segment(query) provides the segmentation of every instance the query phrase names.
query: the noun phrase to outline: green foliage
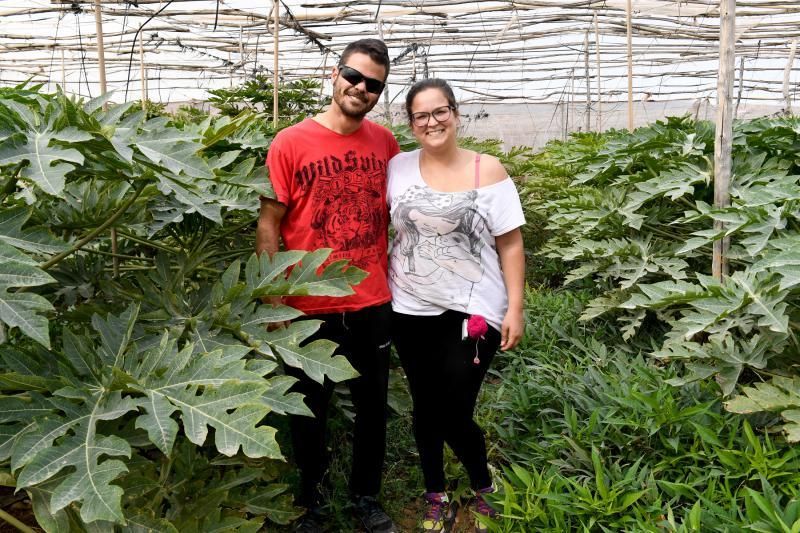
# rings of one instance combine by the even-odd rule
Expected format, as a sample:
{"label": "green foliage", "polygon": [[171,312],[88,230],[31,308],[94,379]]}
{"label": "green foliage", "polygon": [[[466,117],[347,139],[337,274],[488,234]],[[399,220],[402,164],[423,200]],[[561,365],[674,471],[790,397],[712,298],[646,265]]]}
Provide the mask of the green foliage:
{"label": "green foliage", "polygon": [[498,355],[494,383],[481,408],[489,419],[489,442],[498,455],[495,460],[505,464],[493,503],[500,517],[486,521],[490,531],[744,531],[749,524],[759,522],[763,531],[777,530],[780,521],[793,525],[800,468],[800,453],[783,440],[753,429],[770,421],[760,416],[746,420],[723,409],[714,383],[696,382],[677,388],[668,384],[676,375],[678,362],[666,365],[629,353],[647,346],[629,346],[626,353],[613,345],[619,334],[614,322],[599,319],[589,324],[577,321],[589,292],[529,292],[526,303],[527,335],[517,352]]}
{"label": "green foliage", "polygon": [[770,382],[758,383],[753,386],[743,388],[742,395],[727,402],[725,407],[732,412],[745,414],[763,411],[779,411],[785,423],[783,429],[787,434],[787,439],[794,442],[800,441],[800,393],[800,377],[789,378],[776,375]]}
{"label": "green foliage", "polygon": [[[166,105],[162,103],[146,99],[142,102],[141,100],[133,102],[133,108],[137,110],[142,109],[145,113],[145,118],[150,119],[166,115]],[[184,109],[183,105],[181,109]]]}
{"label": "green foliage", "polygon": [[[317,321],[299,320],[286,329],[267,331],[267,324],[298,318],[301,313],[289,307],[257,304],[266,295],[347,295],[366,274],[339,261],[328,261],[329,250],[278,253],[271,258],[252,255],[253,226],[259,195],[271,195],[262,161],[268,142],[252,113],[195,122],[159,117],[149,119],[129,104],[103,106],[107,98],[84,102],[21,87],[0,91],[0,258],[0,456],[16,479],[16,488],[28,491],[39,523],[47,531],[92,530],[257,531],[266,519],[285,524],[297,516],[285,485],[277,484],[283,459],[276,437],[275,416],[309,413],[299,394],[288,391],[294,380],[280,372],[280,363],[300,367],[316,380],[342,381],[356,374],[330,341],[303,342],[320,327]],[[108,231],[117,230],[114,244]]]}
{"label": "green foliage", "polygon": [[[800,143],[800,120],[789,117],[738,122],[734,126],[733,175],[730,208],[713,208],[713,125],[684,118],[671,118],[629,133],[614,131],[602,135],[596,143],[588,144],[580,136],[564,146],[575,150],[572,159],[562,158],[556,175],[569,168],[577,172],[571,186],[538,210],[547,219],[550,238],[543,248],[543,254],[572,266],[564,281],[592,287],[595,297],[587,306],[582,319],[588,320],[607,315],[617,320],[626,343],[638,336],[653,343],[650,353],[666,361],[679,360],[683,365],[681,375],[670,379],[672,384],[685,384],[714,377],[727,397],[754,379],[770,379],[772,374],[794,375],[787,363],[797,357],[799,346],[791,327],[798,322],[797,303],[799,279],[797,268],[799,167],[795,149]],[[731,241],[730,276],[722,283],[710,277],[712,245],[724,237]],[[793,405],[764,402],[788,416],[786,430],[792,430]],[[788,433],[794,441],[797,432]]]}
{"label": "green foliage", "polygon": [[174,123],[178,124],[197,123],[201,122],[206,118],[207,114],[202,110],[190,105],[181,105],[172,115]]}
{"label": "green foliage", "polygon": [[519,192],[525,216],[526,222],[522,229],[526,250],[526,271],[528,281],[533,285],[558,286],[566,275],[563,262],[549,258],[537,253],[553,234],[548,228],[548,219],[547,212],[544,208],[548,201],[563,197],[564,190],[581,167],[577,162],[579,155],[595,148],[603,139],[593,134],[576,134],[572,142],[550,141],[543,152],[536,153],[529,147],[514,147],[508,151],[504,151],[499,140],[479,140],[469,137],[459,139],[460,145],[465,148],[492,155],[500,160],[510,176],[514,179]]}
{"label": "green foliage", "polygon": [[410,151],[419,148],[419,144],[414,137],[408,124],[403,123],[401,124],[392,124],[392,132],[397,140],[400,147],[401,151]]}
{"label": "green foliage", "polygon": [[[274,85],[272,78],[264,74],[258,74],[235,87],[209,90],[209,103],[213,104],[223,115],[236,116],[245,111],[257,112],[261,115],[261,120],[272,121]],[[320,92],[321,82],[315,79],[300,79],[282,83],[279,87],[278,115],[282,121],[290,124],[317,113],[328,103],[328,99],[323,99]]]}

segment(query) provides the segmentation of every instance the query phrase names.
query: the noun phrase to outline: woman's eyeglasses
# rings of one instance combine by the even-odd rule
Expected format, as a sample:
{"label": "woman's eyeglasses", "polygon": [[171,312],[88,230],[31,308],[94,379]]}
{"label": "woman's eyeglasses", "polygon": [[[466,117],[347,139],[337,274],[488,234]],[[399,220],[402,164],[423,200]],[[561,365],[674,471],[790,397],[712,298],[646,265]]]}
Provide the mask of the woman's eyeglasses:
{"label": "woman's eyeglasses", "polygon": [[339,65],[338,67],[339,73],[347,82],[354,86],[358,85],[361,81],[365,81],[365,87],[367,92],[378,95],[382,92],[385,86],[384,82],[376,79],[367,77],[357,70],[351,67],[344,65]]}
{"label": "woman's eyeglasses", "polygon": [[432,116],[437,123],[441,123],[447,121],[450,117],[454,108],[451,106],[443,106],[433,110],[432,112],[419,112],[411,114],[411,119],[413,126],[422,127],[427,125],[431,116]]}

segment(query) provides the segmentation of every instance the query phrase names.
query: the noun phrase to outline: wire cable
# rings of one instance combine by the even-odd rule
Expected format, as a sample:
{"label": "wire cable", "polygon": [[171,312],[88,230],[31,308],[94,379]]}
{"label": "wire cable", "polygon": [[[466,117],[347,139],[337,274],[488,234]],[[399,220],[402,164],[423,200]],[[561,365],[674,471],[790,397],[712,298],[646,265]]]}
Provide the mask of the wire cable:
{"label": "wire cable", "polygon": [[[76,19],[78,34],[79,42],[79,46],[81,54],[81,71],[83,74],[86,84],[88,97],[91,99],[92,98],[91,91],[89,83],[87,69],[85,63],[85,58],[86,54],[85,49],[82,42],[82,35],[80,27],[80,22],[79,13],[81,12],[76,12]],[[80,94],[80,75],[79,73],[78,93]]]}
{"label": "wire cable", "polygon": [[134,36],[130,51],[128,69],[125,89],[124,100],[127,100],[127,96],[129,88],[134,51],[137,40],[144,26],[166,9],[175,0],[168,0],[168,2],[146,20],[137,30]]}

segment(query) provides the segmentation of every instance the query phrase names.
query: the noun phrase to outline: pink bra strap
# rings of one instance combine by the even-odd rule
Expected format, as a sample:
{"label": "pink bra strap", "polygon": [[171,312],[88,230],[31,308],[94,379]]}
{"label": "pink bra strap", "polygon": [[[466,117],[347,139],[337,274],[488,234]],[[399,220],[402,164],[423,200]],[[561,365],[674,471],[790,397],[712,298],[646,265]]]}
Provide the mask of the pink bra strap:
{"label": "pink bra strap", "polygon": [[475,161],[474,187],[477,188],[475,189],[479,188],[480,180],[480,168],[479,166],[481,154],[476,152]]}

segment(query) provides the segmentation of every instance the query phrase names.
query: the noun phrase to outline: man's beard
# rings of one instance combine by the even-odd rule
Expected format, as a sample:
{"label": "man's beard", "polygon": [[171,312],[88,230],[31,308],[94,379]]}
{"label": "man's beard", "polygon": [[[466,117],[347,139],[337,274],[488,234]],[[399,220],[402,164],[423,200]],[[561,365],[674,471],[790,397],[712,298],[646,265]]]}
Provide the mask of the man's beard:
{"label": "man's beard", "polygon": [[[368,95],[357,90],[351,87],[347,89],[336,90],[334,94],[334,99],[344,115],[350,118],[357,119],[363,119],[366,115],[375,105],[377,101],[370,103]],[[354,109],[350,107],[348,96],[353,96],[357,98],[366,105],[364,108]]]}

